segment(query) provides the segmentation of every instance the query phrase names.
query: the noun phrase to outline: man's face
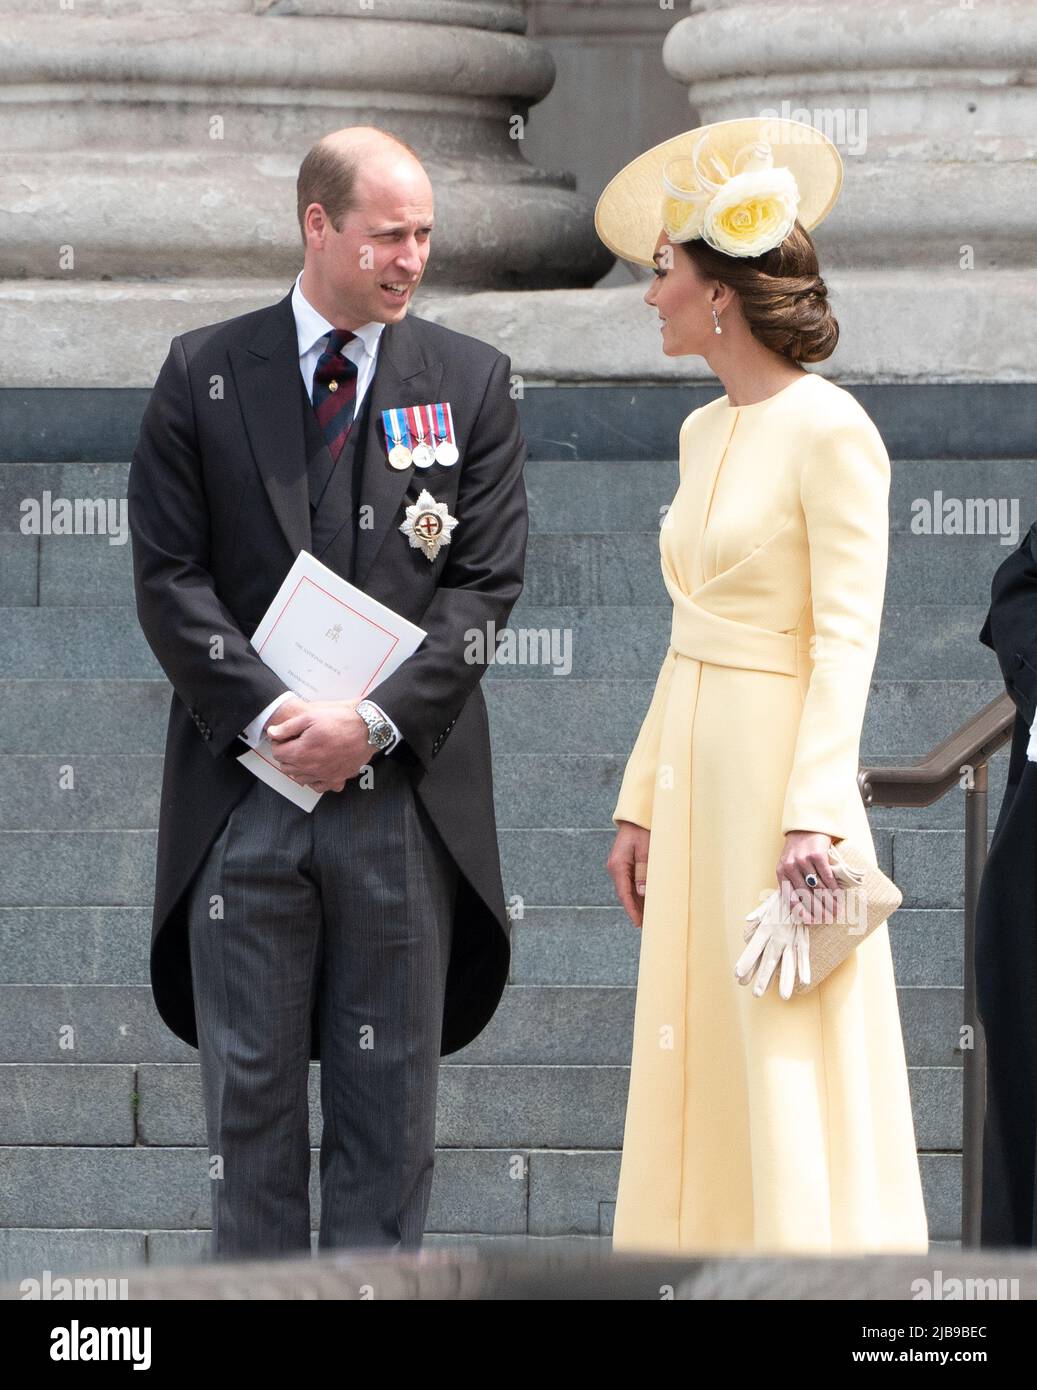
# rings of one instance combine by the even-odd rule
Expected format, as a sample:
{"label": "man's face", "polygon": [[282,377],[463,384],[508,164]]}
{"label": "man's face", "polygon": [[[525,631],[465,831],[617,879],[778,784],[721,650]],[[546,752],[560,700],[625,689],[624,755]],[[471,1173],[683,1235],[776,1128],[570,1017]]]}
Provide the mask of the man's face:
{"label": "man's face", "polygon": [[356,208],[344,216],[338,233],[327,219],[323,219],[324,247],[315,260],[325,297],[339,312],[336,321],[347,328],[372,321],[390,323],[402,320],[428,260],[433,219],[433,191],[423,170],[410,159],[370,161],[356,178]]}

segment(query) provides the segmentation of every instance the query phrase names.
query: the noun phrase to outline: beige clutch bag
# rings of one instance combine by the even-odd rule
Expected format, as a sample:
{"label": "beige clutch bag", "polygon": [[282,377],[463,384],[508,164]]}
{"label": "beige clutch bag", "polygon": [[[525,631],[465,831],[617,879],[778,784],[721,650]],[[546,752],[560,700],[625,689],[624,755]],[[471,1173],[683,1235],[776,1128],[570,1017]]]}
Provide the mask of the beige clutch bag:
{"label": "beige clutch bag", "polygon": [[899,907],[903,897],[894,883],[857,847],[843,840],[830,847],[829,860],[837,890],[818,886],[802,904],[817,921],[801,922],[786,885],[774,890],[764,903],[747,915],[743,937],[748,945],[733,968],[740,984],[751,985],[753,994],[758,997],[765,993],[777,972],[779,996],[784,999],[815,989],[881,924]]}
{"label": "beige clutch bag", "polygon": [[898,909],[902,902],[902,894],[895,884],[855,846],[845,839],[830,847],[829,858],[839,890],[832,905],[835,921],[811,924],[808,928],[809,941],[810,981],[805,984],[798,977],[793,992],[802,993],[815,989],[869,935]]}

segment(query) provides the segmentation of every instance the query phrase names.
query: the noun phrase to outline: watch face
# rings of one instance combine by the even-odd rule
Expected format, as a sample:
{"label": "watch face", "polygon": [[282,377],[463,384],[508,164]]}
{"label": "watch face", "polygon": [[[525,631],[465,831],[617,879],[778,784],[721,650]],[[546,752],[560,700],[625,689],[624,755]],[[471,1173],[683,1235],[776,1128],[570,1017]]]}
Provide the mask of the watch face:
{"label": "watch face", "polygon": [[374,710],[365,704],[362,709],[358,704],[357,710],[368,724],[369,742],[377,748],[382,749],[392,741],[392,730],[390,725]]}

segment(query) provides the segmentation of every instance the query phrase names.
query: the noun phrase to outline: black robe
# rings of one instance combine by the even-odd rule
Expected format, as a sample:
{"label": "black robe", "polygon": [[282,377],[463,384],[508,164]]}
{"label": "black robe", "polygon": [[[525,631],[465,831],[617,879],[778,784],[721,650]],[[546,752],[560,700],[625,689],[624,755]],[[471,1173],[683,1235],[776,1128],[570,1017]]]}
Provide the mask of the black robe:
{"label": "black robe", "polygon": [[994,651],[1016,710],[1007,784],[980,888],[976,927],[977,1002],[987,1045],[987,1104],[984,1137],[981,1243],[985,1246],[1034,1246],[1037,1242],[1037,886],[1037,763],[1027,760],[1026,750],[1037,705],[1037,522],[1014,553],[998,568],[992,583],[990,609],[979,639]]}

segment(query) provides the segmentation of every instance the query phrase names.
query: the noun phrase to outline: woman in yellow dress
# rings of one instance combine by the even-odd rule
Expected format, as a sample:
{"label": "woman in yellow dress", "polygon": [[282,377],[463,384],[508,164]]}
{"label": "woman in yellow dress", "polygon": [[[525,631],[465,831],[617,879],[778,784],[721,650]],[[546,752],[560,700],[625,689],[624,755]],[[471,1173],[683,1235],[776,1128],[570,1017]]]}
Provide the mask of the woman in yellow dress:
{"label": "woman in yellow dress", "polygon": [[664,353],[703,356],[728,393],[689,414],[679,436],[679,487],[660,530],[661,571],[673,604],[671,636],[651,703],[625,770],[613,819],[618,829],[608,866],[621,901],[642,931],[629,1095],[613,1237],[613,1249],[788,1252],[926,1251],[928,1239],[888,932],[883,924],[813,991],[782,999],[774,982],[760,998],[734,978],[747,916],[778,884],[798,893],[835,885],[826,851],[843,838],[875,860],[870,828],[856,781],[861,730],[878,641],[887,563],[889,459],[875,424],[848,392],[800,365],[829,357],[839,337],[809,231],[832,209],[843,170],[836,148],[808,125],[761,119],[715,123],[670,140],[634,160],[605,189],[595,214],[599,235],[616,253],[656,271],[645,301],[659,312]]}

